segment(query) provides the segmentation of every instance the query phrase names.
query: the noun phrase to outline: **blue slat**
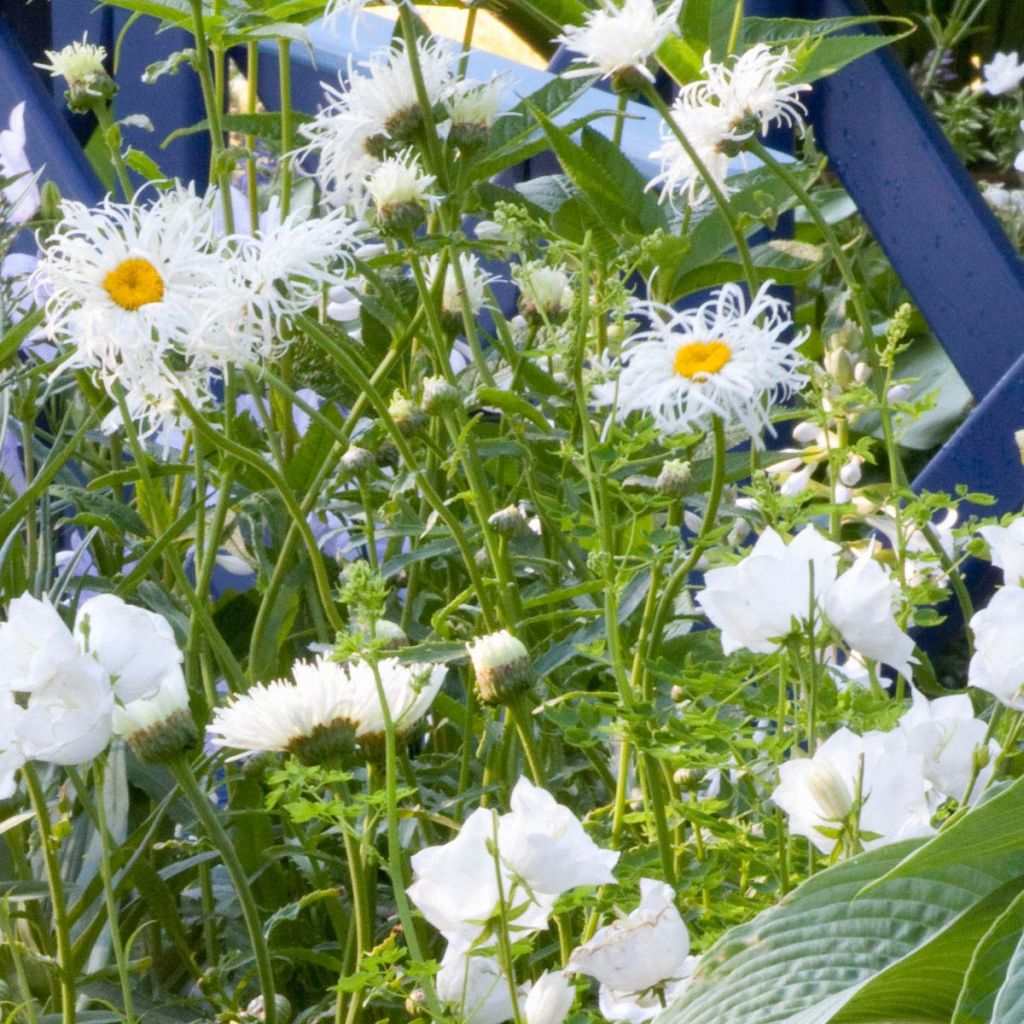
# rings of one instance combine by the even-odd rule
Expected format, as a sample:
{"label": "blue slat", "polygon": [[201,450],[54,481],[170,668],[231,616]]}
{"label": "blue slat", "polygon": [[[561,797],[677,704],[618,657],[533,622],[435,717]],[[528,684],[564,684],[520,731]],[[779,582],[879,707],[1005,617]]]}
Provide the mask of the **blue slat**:
{"label": "blue slat", "polygon": [[[911,296],[976,399],[982,399],[1012,367],[1024,348],[1024,265],[890,48],[862,57],[838,73],[818,83],[807,103],[817,139]],[[801,17],[838,17],[869,13],[859,0],[799,0],[795,9]]]}

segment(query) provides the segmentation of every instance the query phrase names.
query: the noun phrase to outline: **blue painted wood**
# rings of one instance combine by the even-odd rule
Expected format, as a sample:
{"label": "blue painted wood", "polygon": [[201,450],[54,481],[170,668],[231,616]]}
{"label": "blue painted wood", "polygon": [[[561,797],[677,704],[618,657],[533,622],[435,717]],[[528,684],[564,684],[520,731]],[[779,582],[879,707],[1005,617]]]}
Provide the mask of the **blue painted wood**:
{"label": "blue painted wood", "polygon": [[[818,83],[807,103],[816,138],[912,297],[975,398],[981,400],[1000,381],[1024,350],[1024,265],[891,50],[887,48],[861,58],[837,74]],[[797,0],[794,11],[801,17],[836,17],[868,13],[859,0]]]}

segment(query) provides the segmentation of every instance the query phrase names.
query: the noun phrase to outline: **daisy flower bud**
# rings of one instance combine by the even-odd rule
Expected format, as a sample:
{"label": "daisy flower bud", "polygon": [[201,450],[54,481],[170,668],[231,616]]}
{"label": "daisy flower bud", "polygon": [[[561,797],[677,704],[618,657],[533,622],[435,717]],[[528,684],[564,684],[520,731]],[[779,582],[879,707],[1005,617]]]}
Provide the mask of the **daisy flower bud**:
{"label": "daisy flower bud", "polygon": [[538,325],[546,321],[558,323],[565,319],[572,307],[574,297],[567,273],[560,268],[547,266],[538,262],[531,262],[514,269],[512,273],[513,279],[520,289],[519,309],[529,324]]}
{"label": "daisy flower bud", "polygon": [[488,524],[494,532],[504,536],[519,536],[528,530],[526,519],[516,504],[511,504],[497,511],[489,517]]}
{"label": "daisy flower bud", "polygon": [[534,680],[534,674],[527,649],[522,642],[505,630],[475,638],[466,646],[474,671],[479,699],[486,704],[498,704],[507,703],[514,697],[528,689]]}
{"label": "daisy flower bud", "polygon": [[110,101],[117,91],[117,86],[106,71],[104,64],[107,54],[103,46],[88,44],[86,34],[81,41],[75,41],[58,51],[44,51],[49,63],[38,63],[37,67],[50,72],[51,77],[64,79],[68,87],[65,96],[69,109],[78,113],[85,113],[98,101]]}
{"label": "daisy flower bud", "polygon": [[668,497],[685,497],[692,492],[693,481],[691,464],[685,460],[668,460],[663,465],[656,482],[656,490],[661,494]]}
{"label": "daisy flower bud", "polygon": [[479,85],[463,82],[449,97],[446,104],[451,120],[449,140],[462,151],[473,151],[486,143],[493,123],[499,113],[505,90],[505,83],[498,77]]}
{"label": "daisy flower bud", "polygon": [[125,738],[142,761],[149,764],[166,763],[196,744],[199,734],[189,709],[187,688],[180,667],[174,665],[161,680],[155,694],[115,706],[113,713],[114,733]]}
{"label": "daisy flower bud", "polygon": [[348,476],[360,475],[376,468],[377,462],[372,453],[366,449],[352,444],[340,458],[340,466],[344,474]]}
{"label": "daisy flower bud", "polygon": [[416,230],[424,221],[427,210],[435,206],[439,198],[429,192],[436,179],[422,171],[414,153],[408,150],[398,156],[389,158],[380,163],[367,179],[367,191],[374,205],[377,222],[382,230],[391,234],[407,234]]}
{"label": "daisy flower bud", "polygon": [[407,437],[416,435],[426,423],[426,416],[410,399],[396,390],[388,407],[388,414],[401,433]]}
{"label": "daisy flower bud", "polygon": [[459,389],[440,376],[433,376],[424,379],[421,403],[421,409],[429,415],[439,415],[446,410],[458,408],[462,403],[462,395]]}

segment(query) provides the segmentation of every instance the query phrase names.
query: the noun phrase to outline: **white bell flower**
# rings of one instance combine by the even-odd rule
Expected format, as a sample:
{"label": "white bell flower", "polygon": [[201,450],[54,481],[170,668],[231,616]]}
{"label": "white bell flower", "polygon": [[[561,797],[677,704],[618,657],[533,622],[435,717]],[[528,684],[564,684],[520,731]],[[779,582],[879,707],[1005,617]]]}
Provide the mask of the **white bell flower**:
{"label": "white bell flower", "polygon": [[61,765],[78,765],[90,761],[103,751],[111,737],[114,700],[109,677],[98,663],[86,655],[77,654],[62,665],[56,678],[33,691],[17,726],[17,733],[25,758]]}
{"label": "white bell flower", "polygon": [[792,631],[795,623],[807,621],[812,613],[812,599],[816,607],[837,576],[839,547],[808,525],[787,545],[771,527],[765,530],[747,557],[735,565],[713,569],[705,573],[705,587],[696,599],[713,624],[720,629],[723,652],[729,654],[741,648],[764,654],[775,652],[780,641]]}
{"label": "white bell flower", "polygon": [[[470,954],[467,941],[451,941],[446,950],[436,980],[437,995],[444,1002],[457,1007],[459,1020],[464,1024],[500,1024],[513,1018],[514,1012],[510,986],[495,957]],[[522,1004],[524,987],[518,986],[519,1003]]]}
{"label": "white bell flower", "polygon": [[998,744],[993,739],[986,750],[987,723],[975,717],[970,696],[962,693],[929,700],[914,689],[912,707],[900,719],[898,727],[905,737],[908,751],[922,756],[925,777],[932,787],[933,806],[950,797],[960,800],[964,797],[972,776],[976,759],[986,762],[979,770],[971,794],[975,798],[980,796],[992,774],[992,760],[998,752]]}
{"label": "white bell flower", "polygon": [[861,804],[857,830],[865,850],[901,839],[933,834],[922,755],[909,751],[905,737],[898,730],[890,733],[872,731],[861,737],[843,727],[822,744],[811,758],[796,758],[779,766],[780,782],[770,797],[787,815],[791,833],[804,836],[823,854],[831,855],[838,840],[837,834],[856,809],[858,794]]}
{"label": "white bell flower", "polygon": [[523,1006],[523,1014],[526,1024],[562,1024],[571,1009],[575,996],[575,989],[562,972],[553,972],[545,971],[530,988]]}
{"label": "white bell flower", "polygon": [[24,119],[25,105],[24,100],[11,109],[7,128],[0,131],[0,180],[15,179],[4,186],[0,191],[4,202],[7,206],[6,218],[9,223],[19,226],[32,218],[39,206],[41,197],[36,178],[25,154],[26,134]]}
{"label": "white bell flower", "polygon": [[978,532],[989,546],[992,564],[1003,570],[1004,582],[1007,586],[1021,586],[1024,582],[1024,516],[1013,521],[1006,527],[995,525],[981,527]]}
{"label": "white bell flower", "polygon": [[1024,619],[1024,588],[1008,586],[997,591],[986,608],[976,613],[969,621],[975,643],[975,652],[969,664],[968,677],[969,684],[992,694],[1002,703],[1017,710],[1024,710],[1024,631],[1020,628]]}
{"label": "white bell flower", "polygon": [[682,993],[689,983],[689,977],[697,962],[698,957],[688,956],[683,971],[685,976],[665,984],[660,991],[656,989],[641,993],[625,993],[616,991],[602,984],[599,991],[599,1011],[606,1021],[627,1024],[644,1024],[658,1015],[666,1007],[671,1005]]}
{"label": "white bell flower", "polygon": [[47,598],[39,599],[24,593],[10,601],[7,621],[0,626],[0,687],[18,692],[31,692],[55,680],[65,664],[77,657],[78,652],[72,633]]}
{"label": "white bell flower", "polygon": [[898,596],[898,588],[888,571],[867,552],[857,559],[853,566],[835,580],[824,595],[823,608],[825,614],[849,646],[868,658],[888,664],[905,677],[910,678],[914,642],[897,624],[893,615],[893,608]]}
{"label": "white bell flower", "polygon": [[614,884],[612,869],[620,858],[617,852],[601,849],[587,834],[571,810],[555,801],[551,794],[522,777],[511,794],[511,813],[500,816],[498,831],[498,843],[502,861],[514,874],[523,879],[534,893],[554,896],[584,885]]}
{"label": "white bell flower", "polygon": [[588,974],[617,993],[641,993],[665,982],[682,977],[686,971],[690,944],[687,928],[674,902],[674,894],[670,885],[651,879],[640,879],[641,904],[631,913],[598,930],[590,940],[573,951],[567,964],[566,970]]}
{"label": "white bell flower", "polygon": [[414,879],[407,892],[428,922],[450,941],[472,942],[482,933],[485,924],[495,913],[501,897],[507,907],[523,907],[523,911],[511,920],[510,929],[514,937],[545,928],[556,897],[529,893],[504,865],[500,865],[501,889],[498,884],[499,871],[492,852],[499,825],[493,811],[481,807],[468,817],[456,837],[446,844],[427,847],[411,857]]}
{"label": "white bell flower", "polygon": [[14,794],[16,787],[15,776],[26,760],[21,745],[18,728],[25,711],[16,702],[12,692],[0,690],[0,800],[6,800]]}
{"label": "white bell flower", "polygon": [[167,673],[182,663],[183,657],[169,622],[162,616],[146,609],[128,604],[113,594],[103,594],[90,599],[80,606],[75,621],[75,632],[82,649],[94,658],[112,679],[116,696],[124,703],[153,696]]}

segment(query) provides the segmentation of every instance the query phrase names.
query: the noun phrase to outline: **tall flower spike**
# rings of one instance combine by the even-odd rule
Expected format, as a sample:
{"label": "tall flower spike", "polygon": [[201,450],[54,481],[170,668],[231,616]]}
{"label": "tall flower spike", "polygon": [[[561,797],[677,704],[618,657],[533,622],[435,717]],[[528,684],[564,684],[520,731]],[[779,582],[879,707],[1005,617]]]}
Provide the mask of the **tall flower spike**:
{"label": "tall flower spike", "polygon": [[600,405],[615,405],[616,416],[623,418],[634,412],[647,412],[664,434],[677,434],[709,429],[713,417],[719,417],[727,428],[743,427],[758,445],[761,429],[769,429],[771,405],[804,383],[799,348],[806,334],[783,340],[792,327],[785,304],[769,295],[770,282],[764,285],[748,306],[740,286],[727,284],[699,308],[679,311],[654,301],[632,300],[631,311],[648,319],[652,325],[631,335],[623,345],[619,361],[612,366],[613,379],[594,388],[593,398]]}

